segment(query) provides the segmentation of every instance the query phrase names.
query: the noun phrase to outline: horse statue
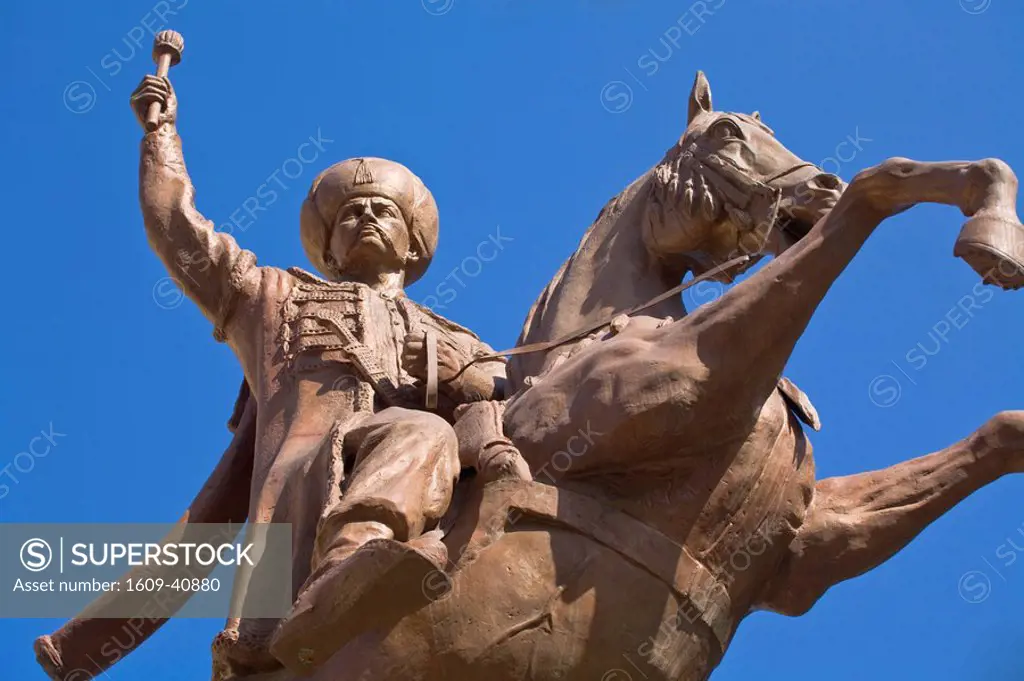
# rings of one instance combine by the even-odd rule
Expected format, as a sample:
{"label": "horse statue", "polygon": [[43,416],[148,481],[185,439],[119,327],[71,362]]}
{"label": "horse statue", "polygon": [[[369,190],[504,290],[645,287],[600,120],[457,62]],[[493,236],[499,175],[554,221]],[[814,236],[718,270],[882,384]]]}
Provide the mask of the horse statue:
{"label": "horse statue", "polygon": [[[848,185],[788,151],[758,116],[714,111],[707,79],[699,72],[690,96],[686,130],[662,160],[609,202],[531,309],[520,339],[509,373],[515,392],[506,402],[471,405],[459,421],[460,447],[478,468],[477,475],[464,478],[442,527],[450,561],[448,569],[419,584],[393,584],[370,619],[347,624],[336,649],[281,652],[282,670],[221,677],[259,681],[340,681],[402,679],[409,681],[621,681],[639,677],[653,681],[705,680],[720,663],[741,620],[758,608],[793,616],[805,613],[831,586],[877,567],[967,495],[1009,473],[1024,472],[1024,412],[1003,412],[946,449],[874,472],[816,481],[812,448],[803,426],[818,428],[818,417],[804,394],[780,374],[826,291],[885,218],[925,201],[956,205],[968,217],[954,249],[988,282],[1010,290],[1024,285],[1024,231],[1015,212],[1017,178],[1002,161],[922,163],[896,157],[859,173]],[[676,292],[687,275],[729,281],[766,254],[773,259],[689,315]],[[43,664],[72,666],[74,643],[98,638],[80,634],[87,620],[59,631],[36,646]],[[239,409],[235,449],[251,448],[252,409]],[[201,494],[191,520],[225,514]],[[244,464],[227,462],[219,470],[221,477],[244,473]]]}

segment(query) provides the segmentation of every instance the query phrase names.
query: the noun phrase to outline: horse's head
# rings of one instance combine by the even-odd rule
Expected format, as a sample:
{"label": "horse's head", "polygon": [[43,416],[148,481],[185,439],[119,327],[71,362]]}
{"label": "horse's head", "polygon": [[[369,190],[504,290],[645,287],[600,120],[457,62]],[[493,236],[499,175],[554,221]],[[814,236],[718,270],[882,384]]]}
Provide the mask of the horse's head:
{"label": "horse's head", "polygon": [[[523,328],[520,344],[552,340],[580,330],[611,315],[647,302],[679,283],[687,272],[699,273],[740,255],[778,254],[799,240],[835,204],[844,185],[841,180],[800,159],[784,147],[757,116],[713,111],[710,88],[704,75],[699,72],[690,98],[687,130],[661,161],[611,200],[584,235],[578,249],[566,262],[534,303]],[[513,388],[527,376],[539,375],[552,358],[571,351],[571,342],[553,351],[513,356],[508,370]],[[644,312],[649,316],[679,318],[687,313],[679,296],[667,298]]]}
{"label": "horse's head", "polygon": [[840,179],[797,157],[778,141],[756,112],[751,115],[713,111],[709,84],[703,73],[699,71],[690,97],[687,128],[677,144],[670,149],[654,173],[644,226],[644,240],[649,250],[666,263],[675,263],[679,268],[699,272],[738,255],[778,254],[796,242],[834,205],[844,186]]}

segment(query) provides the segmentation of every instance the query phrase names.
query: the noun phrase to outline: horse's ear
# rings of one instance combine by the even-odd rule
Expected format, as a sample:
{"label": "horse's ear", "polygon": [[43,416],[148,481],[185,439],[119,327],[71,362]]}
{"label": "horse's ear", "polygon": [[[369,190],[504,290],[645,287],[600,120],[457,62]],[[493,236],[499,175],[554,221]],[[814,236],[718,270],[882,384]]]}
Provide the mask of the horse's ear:
{"label": "horse's ear", "polygon": [[758,121],[761,121],[761,117],[759,111],[755,111],[751,114],[752,118]]}
{"label": "horse's ear", "polygon": [[698,71],[695,80],[690,96],[688,110],[688,124],[692,123],[698,114],[712,111],[712,104],[710,86],[708,81],[703,71]]}

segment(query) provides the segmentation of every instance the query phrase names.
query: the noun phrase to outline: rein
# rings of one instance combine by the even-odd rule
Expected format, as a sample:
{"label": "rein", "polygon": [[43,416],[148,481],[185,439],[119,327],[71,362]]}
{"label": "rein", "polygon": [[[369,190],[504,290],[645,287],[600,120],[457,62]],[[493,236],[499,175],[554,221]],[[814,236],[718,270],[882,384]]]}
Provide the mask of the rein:
{"label": "rein", "polygon": [[[681,158],[694,171],[700,170],[725,197],[730,207],[734,209],[733,217],[746,224],[750,232],[759,223],[751,216],[755,209],[767,210],[766,224],[775,224],[781,200],[781,188],[771,187],[770,183],[806,167],[817,167],[809,162],[798,163],[764,180],[756,179],[731,161],[703,148],[696,140],[681,151]],[[751,254],[745,254],[732,259],[707,271],[687,282],[678,285],[642,304],[624,311],[616,312],[599,321],[553,340],[534,343],[478,356],[460,368],[456,374],[444,382],[454,381],[477,362],[547,351],[566,344],[609,325],[618,317],[628,317],[647,309],[703,281],[724,274],[755,259]]]}
{"label": "rein", "polygon": [[727,276],[730,271],[755,259],[750,255],[743,255],[732,259],[672,288],[642,304],[624,311],[616,312],[594,323],[553,340],[534,343],[478,356],[466,364],[453,376],[444,382],[450,382],[455,380],[474,364],[478,362],[550,350],[578,339],[611,324],[617,318],[623,316],[629,317],[653,306],[699,283],[723,274]]}

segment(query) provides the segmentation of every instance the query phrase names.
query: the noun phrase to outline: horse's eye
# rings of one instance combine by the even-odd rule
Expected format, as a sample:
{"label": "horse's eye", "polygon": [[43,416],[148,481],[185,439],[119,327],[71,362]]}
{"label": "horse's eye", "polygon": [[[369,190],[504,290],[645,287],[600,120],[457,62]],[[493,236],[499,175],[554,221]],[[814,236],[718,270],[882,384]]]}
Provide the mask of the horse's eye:
{"label": "horse's eye", "polygon": [[712,135],[716,138],[722,140],[727,140],[742,139],[742,133],[737,125],[732,120],[724,119],[714,124],[711,130]]}

